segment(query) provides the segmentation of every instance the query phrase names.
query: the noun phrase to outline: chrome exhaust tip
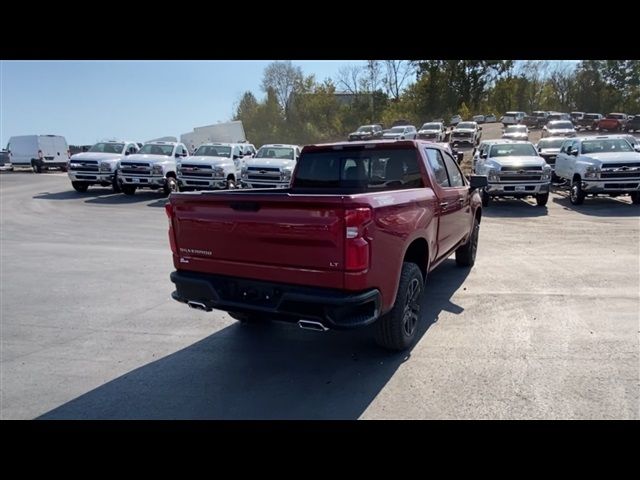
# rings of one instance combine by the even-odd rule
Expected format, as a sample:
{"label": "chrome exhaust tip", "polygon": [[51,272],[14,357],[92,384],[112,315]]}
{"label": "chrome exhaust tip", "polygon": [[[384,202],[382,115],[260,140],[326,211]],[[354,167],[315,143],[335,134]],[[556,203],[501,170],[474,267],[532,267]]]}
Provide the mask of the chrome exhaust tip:
{"label": "chrome exhaust tip", "polygon": [[298,322],[298,326],[303,329],[312,330],[321,332],[325,332],[330,330],[321,323],[316,321],[303,320],[299,320]]}
{"label": "chrome exhaust tip", "polygon": [[204,311],[208,311],[207,312],[211,310],[204,304],[200,302],[190,301],[187,302],[187,303],[189,307],[195,309]]}

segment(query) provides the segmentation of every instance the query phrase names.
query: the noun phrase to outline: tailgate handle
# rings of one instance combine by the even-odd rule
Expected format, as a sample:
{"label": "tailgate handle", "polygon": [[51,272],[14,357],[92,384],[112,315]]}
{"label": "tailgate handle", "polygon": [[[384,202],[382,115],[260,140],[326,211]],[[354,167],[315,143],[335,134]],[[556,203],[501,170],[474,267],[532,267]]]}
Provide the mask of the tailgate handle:
{"label": "tailgate handle", "polygon": [[257,212],[260,208],[260,204],[257,202],[232,202],[231,204],[230,202],[230,207],[235,210],[246,211]]}

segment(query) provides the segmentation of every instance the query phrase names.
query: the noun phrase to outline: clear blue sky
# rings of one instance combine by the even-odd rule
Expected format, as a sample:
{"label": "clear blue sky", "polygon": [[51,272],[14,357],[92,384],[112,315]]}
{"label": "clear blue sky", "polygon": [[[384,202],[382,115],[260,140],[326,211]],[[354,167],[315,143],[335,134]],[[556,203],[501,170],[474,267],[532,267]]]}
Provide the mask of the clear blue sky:
{"label": "clear blue sky", "polygon": [[[112,137],[129,140],[142,141],[163,136],[178,136],[196,127],[229,120],[233,114],[234,106],[245,91],[250,90],[260,99],[265,94],[259,89],[264,69],[271,61],[240,61],[0,61],[0,146],[5,147],[10,136],[32,134],[59,134],[65,136],[69,144],[84,145]],[[295,60],[293,65],[299,65],[306,75],[315,74],[317,81],[335,77],[340,67],[349,64],[364,64],[364,61],[305,61]]]}
{"label": "clear blue sky", "polygon": [[[260,99],[263,95],[260,88],[264,68],[270,61],[241,61],[0,61],[0,145],[4,148],[11,136],[31,134],[59,134],[65,136],[69,144],[92,144],[99,140],[110,137],[142,141],[167,135],[176,136],[190,131],[195,127],[228,120],[232,117],[234,106],[245,91],[250,90]],[[293,65],[299,65],[305,74],[314,74],[318,80],[336,76],[340,67],[357,61],[296,61]]]}

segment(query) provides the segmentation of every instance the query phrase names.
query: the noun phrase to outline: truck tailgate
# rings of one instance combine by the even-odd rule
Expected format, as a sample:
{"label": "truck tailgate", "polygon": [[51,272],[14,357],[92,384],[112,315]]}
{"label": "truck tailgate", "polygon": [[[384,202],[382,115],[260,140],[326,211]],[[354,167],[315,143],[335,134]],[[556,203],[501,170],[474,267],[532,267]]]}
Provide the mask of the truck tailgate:
{"label": "truck tailgate", "polygon": [[178,255],[173,258],[177,269],[255,279],[332,288],[343,288],[344,228],[342,196],[302,195],[284,193],[204,192],[197,194],[173,194],[170,199],[174,214],[174,230]]}

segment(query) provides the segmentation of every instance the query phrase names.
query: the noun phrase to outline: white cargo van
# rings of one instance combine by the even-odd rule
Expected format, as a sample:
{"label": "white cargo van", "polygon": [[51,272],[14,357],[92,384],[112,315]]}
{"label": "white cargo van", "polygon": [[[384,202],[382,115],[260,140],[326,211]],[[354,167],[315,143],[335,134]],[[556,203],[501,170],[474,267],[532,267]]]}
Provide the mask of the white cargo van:
{"label": "white cargo van", "polygon": [[66,172],[69,158],[69,150],[67,142],[63,136],[55,135],[26,135],[24,136],[15,136],[11,137],[7,146],[10,156],[11,164],[15,167],[32,167],[35,173],[40,173],[43,169],[57,167]]}

